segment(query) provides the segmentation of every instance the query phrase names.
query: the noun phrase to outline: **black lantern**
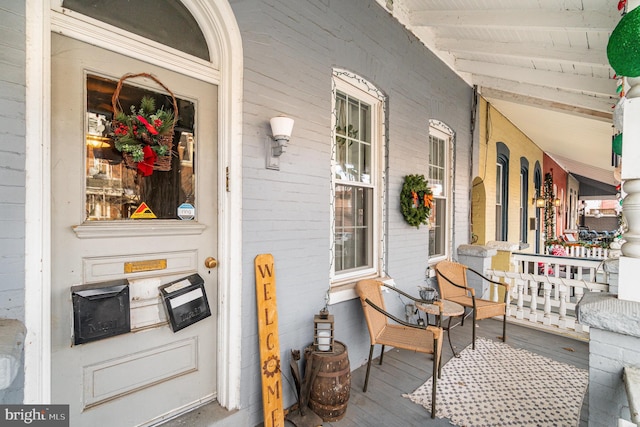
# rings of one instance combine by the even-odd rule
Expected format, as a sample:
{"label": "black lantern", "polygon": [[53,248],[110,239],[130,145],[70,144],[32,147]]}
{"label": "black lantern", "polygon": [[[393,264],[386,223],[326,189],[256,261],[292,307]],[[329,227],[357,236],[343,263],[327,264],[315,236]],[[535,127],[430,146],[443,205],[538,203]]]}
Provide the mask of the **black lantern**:
{"label": "black lantern", "polygon": [[316,351],[325,352],[333,352],[334,348],[334,316],[329,314],[325,307],[318,314],[314,316],[314,347]]}

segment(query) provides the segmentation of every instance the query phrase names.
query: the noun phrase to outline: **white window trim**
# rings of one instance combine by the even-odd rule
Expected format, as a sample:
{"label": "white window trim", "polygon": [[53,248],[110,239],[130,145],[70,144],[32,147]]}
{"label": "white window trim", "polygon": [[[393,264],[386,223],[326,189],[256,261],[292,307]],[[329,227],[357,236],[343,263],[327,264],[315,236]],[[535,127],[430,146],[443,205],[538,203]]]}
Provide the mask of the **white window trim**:
{"label": "white window trim", "polygon": [[[454,174],[454,152],[455,132],[446,124],[438,120],[431,119],[429,122],[429,136],[434,136],[446,141],[446,157],[445,161],[446,169],[445,179],[448,181],[445,183],[446,195],[446,207],[447,213],[446,217],[447,223],[445,229],[445,254],[428,258],[428,266],[430,267],[443,260],[450,259],[453,252],[453,244],[452,240],[454,223],[453,218],[453,201],[455,177]],[[434,269],[429,268],[430,276],[435,276]],[[428,164],[431,165],[430,158]]]}
{"label": "white window trim", "polygon": [[[386,255],[385,241],[386,231],[385,203],[386,171],[386,139],[384,123],[386,115],[385,106],[386,96],[372,84],[356,74],[343,69],[334,69],[332,77],[332,94],[331,155],[330,228],[330,270],[329,305],[356,298],[354,287],[356,281],[364,278],[385,277]],[[335,131],[337,123],[335,99],[337,90],[345,93],[371,105],[372,157],[373,208],[372,217],[373,267],[336,275],[334,262],[335,246],[335,211],[334,207],[335,195],[337,156],[335,145]]]}

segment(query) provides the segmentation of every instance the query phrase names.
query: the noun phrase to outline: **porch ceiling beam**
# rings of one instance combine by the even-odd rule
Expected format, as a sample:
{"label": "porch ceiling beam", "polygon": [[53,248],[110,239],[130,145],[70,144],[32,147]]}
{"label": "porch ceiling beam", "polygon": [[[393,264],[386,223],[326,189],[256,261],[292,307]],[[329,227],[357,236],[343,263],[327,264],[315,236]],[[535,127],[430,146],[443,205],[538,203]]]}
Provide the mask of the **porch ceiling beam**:
{"label": "porch ceiling beam", "polygon": [[533,43],[500,43],[478,40],[443,38],[436,38],[435,47],[439,50],[447,51],[457,56],[468,54],[482,54],[514,58],[524,58],[534,60],[550,60],[570,64],[578,63],[582,65],[609,68],[608,59],[604,50],[589,49],[566,46],[531,44]]}
{"label": "porch ceiling beam", "polygon": [[440,27],[463,27],[516,29],[522,31],[532,30],[561,31],[611,31],[621,17],[614,6],[604,11],[545,9],[476,9],[454,10],[425,10],[415,11],[410,14],[410,25],[415,26]]}
{"label": "porch ceiling beam", "polygon": [[492,76],[501,79],[540,86],[563,89],[582,92],[589,94],[599,95],[605,97],[616,93],[616,81],[609,78],[602,78],[526,68],[485,62],[460,59],[455,62],[456,69],[461,72],[465,72],[475,75]]}
{"label": "porch ceiling beam", "polygon": [[534,98],[560,104],[573,105],[579,108],[609,114],[613,111],[612,107],[617,102],[617,98],[612,95],[605,97],[599,97],[572,91],[568,91],[557,88],[553,88],[519,82],[512,80],[501,79],[489,76],[474,76],[474,83],[483,88],[484,91],[491,89],[520,96],[526,98]]}
{"label": "porch ceiling beam", "polygon": [[[536,96],[496,89],[494,83],[494,87],[480,86],[480,92],[482,96],[488,99],[496,99],[558,112],[609,123],[612,121],[612,114],[610,104],[604,100],[574,93],[561,93],[544,88],[536,88]],[[607,108],[609,111],[602,111],[602,108]]]}

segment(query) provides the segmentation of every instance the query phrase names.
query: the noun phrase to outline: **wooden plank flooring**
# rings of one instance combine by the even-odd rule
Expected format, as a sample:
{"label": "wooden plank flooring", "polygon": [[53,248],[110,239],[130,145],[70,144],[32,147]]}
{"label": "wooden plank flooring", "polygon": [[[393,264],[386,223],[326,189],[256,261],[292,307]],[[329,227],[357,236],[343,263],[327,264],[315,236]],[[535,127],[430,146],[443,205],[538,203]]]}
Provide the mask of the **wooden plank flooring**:
{"label": "wooden plank flooring", "polygon": [[[362,389],[366,369],[366,365],[355,370],[352,374],[352,386],[346,414],[342,420],[335,422],[324,422],[323,427],[363,427],[382,426],[389,427],[426,426],[451,426],[448,419],[431,419],[429,411],[405,398],[401,394],[412,392],[426,381],[431,375],[432,363],[430,356],[403,350],[393,349],[385,353],[382,366],[377,364],[377,359],[372,362],[368,391],[363,394]],[[522,348],[537,354],[584,369],[588,369],[588,343],[563,336],[551,334],[512,324],[507,324],[507,343],[513,347]],[[477,332],[479,337],[497,340],[502,332],[502,322],[489,319],[478,322]],[[456,350],[460,351],[471,343],[471,322],[467,321],[464,326],[459,326],[453,329],[451,335]],[[586,427],[588,414],[588,393],[584,399],[581,415],[580,427]],[[443,364],[453,356],[446,338],[443,347]]]}

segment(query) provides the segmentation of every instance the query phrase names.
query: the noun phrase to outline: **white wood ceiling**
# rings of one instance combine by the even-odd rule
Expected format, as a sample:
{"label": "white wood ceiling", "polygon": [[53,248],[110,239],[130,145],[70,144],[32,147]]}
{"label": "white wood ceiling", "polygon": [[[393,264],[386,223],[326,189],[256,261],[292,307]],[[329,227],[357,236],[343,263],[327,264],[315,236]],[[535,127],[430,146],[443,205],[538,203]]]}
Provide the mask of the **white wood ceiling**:
{"label": "white wood ceiling", "polygon": [[569,158],[586,166],[580,172],[593,168],[604,169],[613,182],[611,160],[612,108],[618,100],[613,70],[609,66],[606,53],[608,39],[621,17],[617,0],[376,0],[470,85],[477,85],[479,92],[542,149],[558,158]]}

